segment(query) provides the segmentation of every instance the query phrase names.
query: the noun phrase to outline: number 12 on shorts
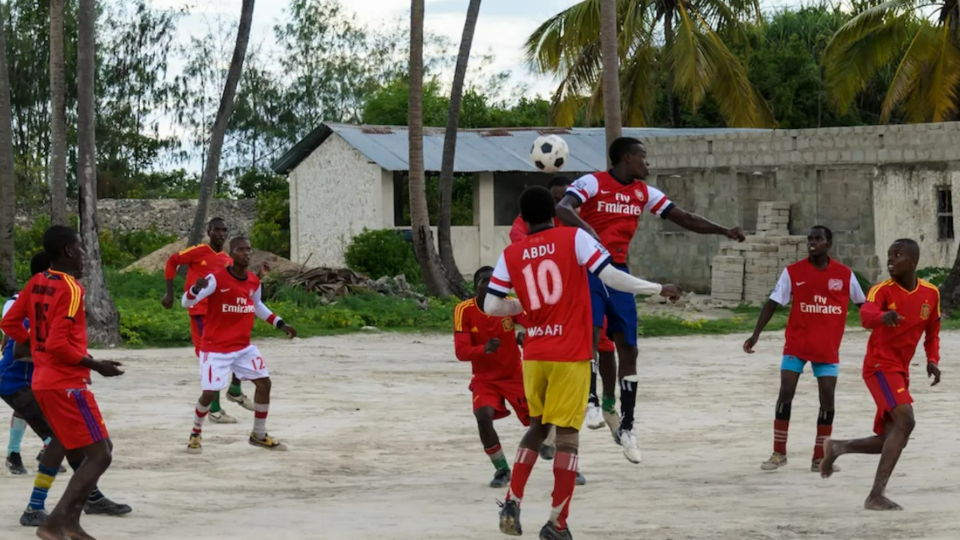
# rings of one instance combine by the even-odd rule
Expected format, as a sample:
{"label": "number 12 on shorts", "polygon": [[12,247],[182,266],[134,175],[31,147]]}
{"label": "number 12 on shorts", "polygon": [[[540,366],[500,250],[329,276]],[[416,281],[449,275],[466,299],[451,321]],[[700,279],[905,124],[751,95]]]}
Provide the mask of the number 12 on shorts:
{"label": "number 12 on shorts", "polygon": [[526,286],[530,310],[540,310],[544,305],[554,305],[558,303],[563,293],[563,286],[561,272],[556,262],[551,259],[545,259],[539,263],[534,272],[534,263],[526,265],[522,270]]}
{"label": "number 12 on shorts", "polygon": [[252,366],[254,371],[260,371],[266,368],[262,357],[259,356],[251,360]]}

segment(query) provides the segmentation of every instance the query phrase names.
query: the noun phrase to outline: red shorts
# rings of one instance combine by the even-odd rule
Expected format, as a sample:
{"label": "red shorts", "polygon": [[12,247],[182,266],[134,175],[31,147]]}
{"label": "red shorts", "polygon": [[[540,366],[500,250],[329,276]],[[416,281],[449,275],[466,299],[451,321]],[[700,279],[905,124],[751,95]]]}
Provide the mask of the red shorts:
{"label": "red shorts", "polygon": [[191,336],[195,349],[195,354],[199,357],[200,348],[204,326],[204,315],[190,315],[191,323]]}
{"label": "red shorts", "polygon": [[33,393],[56,438],[67,451],[85,447],[98,442],[106,440],[109,436],[94,396],[89,390],[38,390],[34,389]]}
{"label": "red shorts", "polygon": [[608,337],[607,332],[607,320],[608,319],[604,318],[604,324],[600,336],[598,347],[598,352],[615,352],[616,350],[615,343]]}
{"label": "red shorts", "polygon": [[509,402],[516,413],[519,420],[524,426],[529,426],[530,422],[529,411],[525,395],[523,378],[497,381],[475,380],[471,382],[470,389],[473,394],[473,411],[488,406],[494,409],[494,419],[504,418],[510,415],[505,402]]}
{"label": "red shorts", "polygon": [[864,376],[865,382],[877,405],[877,413],[874,423],[874,432],[878,435],[884,435],[886,422],[891,419],[890,414],[892,410],[898,406],[913,403],[912,397],[909,391],[909,377],[901,372],[878,371],[873,374]]}

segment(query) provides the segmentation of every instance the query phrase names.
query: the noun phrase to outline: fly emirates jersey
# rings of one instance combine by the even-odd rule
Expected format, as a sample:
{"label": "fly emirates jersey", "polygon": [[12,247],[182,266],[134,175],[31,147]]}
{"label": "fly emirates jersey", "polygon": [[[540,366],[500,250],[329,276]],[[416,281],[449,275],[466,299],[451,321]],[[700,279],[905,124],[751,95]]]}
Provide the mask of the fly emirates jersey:
{"label": "fly emirates jersey", "polygon": [[200,350],[209,353],[229,353],[241,350],[250,345],[250,337],[256,316],[277,327],[280,320],[263,303],[261,297],[262,291],[260,281],[254,274],[248,271],[243,279],[236,278],[227,267],[207,276],[208,285],[194,296],[192,285],[184,295],[184,306],[188,307],[202,301],[207,300],[207,312],[204,324],[205,326]]}
{"label": "fly emirates jersey", "polygon": [[851,268],[831,259],[824,270],[817,269],[807,258],[784,269],[770,299],[781,305],[792,304],[785,335],[786,339],[784,354],[812,362],[833,364],[839,362],[839,349],[845,329],[849,303],[862,304],[867,300]]}
{"label": "fly emirates jersey", "polygon": [[621,184],[607,172],[598,172],[583,176],[568,188],[567,193],[576,197],[581,204],[579,217],[596,231],[604,247],[609,250],[615,263],[620,264],[626,263],[630,243],[636,231],[641,214],[648,212],[665,219],[673,205],[664,193],[640,180],[636,180],[628,184]]}
{"label": "fly emirates jersey", "polygon": [[578,228],[550,228],[531,234],[522,240],[507,247],[498,261],[489,284],[488,293],[504,299],[514,289],[525,313],[526,335],[524,340],[523,355],[525,360],[552,361],[588,361],[592,355],[592,321],[590,292],[586,271],[597,274],[611,262],[610,253],[586,232]]}
{"label": "fly emirates jersey", "polygon": [[[198,244],[170,256],[167,261],[164,274],[166,280],[172,280],[176,276],[177,268],[182,265],[188,266],[184,288],[185,293],[200,278],[231,265],[233,261],[226,252],[216,252],[209,244]],[[207,314],[206,302],[200,302],[189,309],[189,315],[194,316]]]}

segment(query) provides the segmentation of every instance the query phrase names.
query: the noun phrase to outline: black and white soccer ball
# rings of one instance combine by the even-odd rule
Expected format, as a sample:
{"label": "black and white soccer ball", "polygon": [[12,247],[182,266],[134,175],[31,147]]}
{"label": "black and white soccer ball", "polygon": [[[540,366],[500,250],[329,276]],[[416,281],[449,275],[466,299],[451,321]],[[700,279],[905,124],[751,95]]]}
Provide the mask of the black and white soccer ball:
{"label": "black and white soccer ball", "polygon": [[539,170],[546,173],[554,173],[559,171],[569,160],[569,149],[567,144],[564,139],[557,135],[547,135],[536,138],[531,151],[531,160],[534,166]]}

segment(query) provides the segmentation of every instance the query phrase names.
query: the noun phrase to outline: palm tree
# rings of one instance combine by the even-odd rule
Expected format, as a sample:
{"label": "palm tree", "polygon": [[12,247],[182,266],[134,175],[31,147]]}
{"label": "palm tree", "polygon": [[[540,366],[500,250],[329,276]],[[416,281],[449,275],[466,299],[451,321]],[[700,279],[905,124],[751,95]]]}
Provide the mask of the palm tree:
{"label": "palm tree", "polygon": [[615,139],[622,135],[622,121],[619,76],[619,68],[617,14],[617,0],[602,0],[600,6],[601,18],[600,30],[602,69],[602,81],[603,103],[606,148],[609,149]]}
{"label": "palm tree", "polygon": [[64,28],[65,6],[64,0],[50,0],[50,76],[51,110],[51,220],[53,224],[66,225],[66,117],[66,87],[64,45]]}
{"label": "palm tree", "polygon": [[408,114],[409,156],[409,182],[411,221],[414,247],[428,292],[435,296],[449,296],[451,292],[438,253],[434,246],[430,227],[426,196],[423,150],[423,56],[424,0],[411,0],[411,17],[409,77],[410,81]]}
{"label": "palm tree", "polygon": [[0,5],[0,285],[7,287],[12,292],[16,287],[16,275],[14,265],[15,187],[16,183],[14,168],[11,97],[11,91],[8,68],[2,5]]}
{"label": "palm tree", "polygon": [[960,4],[955,0],[922,3],[914,0],[891,0],[860,12],[836,32],[824,54],[825,79],[830,98],[841,113],[845,112],[854,99],[881,70],[899,60],[881,109],[881,122],[888,123],[895,112],[901,113],[908,122],[939,122],[956,119],[960,100]]}
{"label": "palm tree", "polygon": [[439,254],[451,289],[458,297],[465,298],[469,295],[453,253],[451,231],[452,190],[459,117],[468,62],[478,18],[481,0],[470,0],[467,11],[451,92],[441,165],[438,235]]}
{"label": "palm tree", "polygon": [[[709,93],[729,127],[769,127],[775,124],[771,110],[761,95],[749,81],[746,69],[720,38],[721,34],[732,39],[745,39],[743,23],[747,19],[760,21],[759,0],[617,0],[616,17],[623,117],[627,125],[649,125],[653,120],[657,74],[665,73],[671,125],[680,126],[678,98],[694,111]],[[572,125],[578,113],[586,106],[589,121],[600,119],[596,105],[602,97],[600,74],[602,64],[600,0],[584,0],[546,21],[529,37],[525,46],[529,62],[537,72],[558,76],[561,81],[554,95],[552,113],[554,122],[560,125]]]}
{"label": "palm tree", "polygon": [[188,244],[193,245],[200,242],[206,229],[207,214],[217,180],[224,138],[233,109],[237,88],[242,74],[242,70],[250,35],[255,0],[243,0],[237,37],[234,50],[220,103],[213,127],[201,180],[201,186],[197,210],[189,235]]}
{"label": "palm tree", "polygon": [[119,314],[107,289],[102,268],[97,219],[96,120],[95,98],[96,50],[95,22],[96,16],[96,0],[80,0],[78,18],[78,71],[77,80],[78,102],[78,138],[77,175],[80,200],[80,215],[81,235],[86,252],[83,263],[84,280],[86,285],[85,304],[88,317],[88,329],[91,340],[102,345],[115,345],[120,342],[119,327]]}

